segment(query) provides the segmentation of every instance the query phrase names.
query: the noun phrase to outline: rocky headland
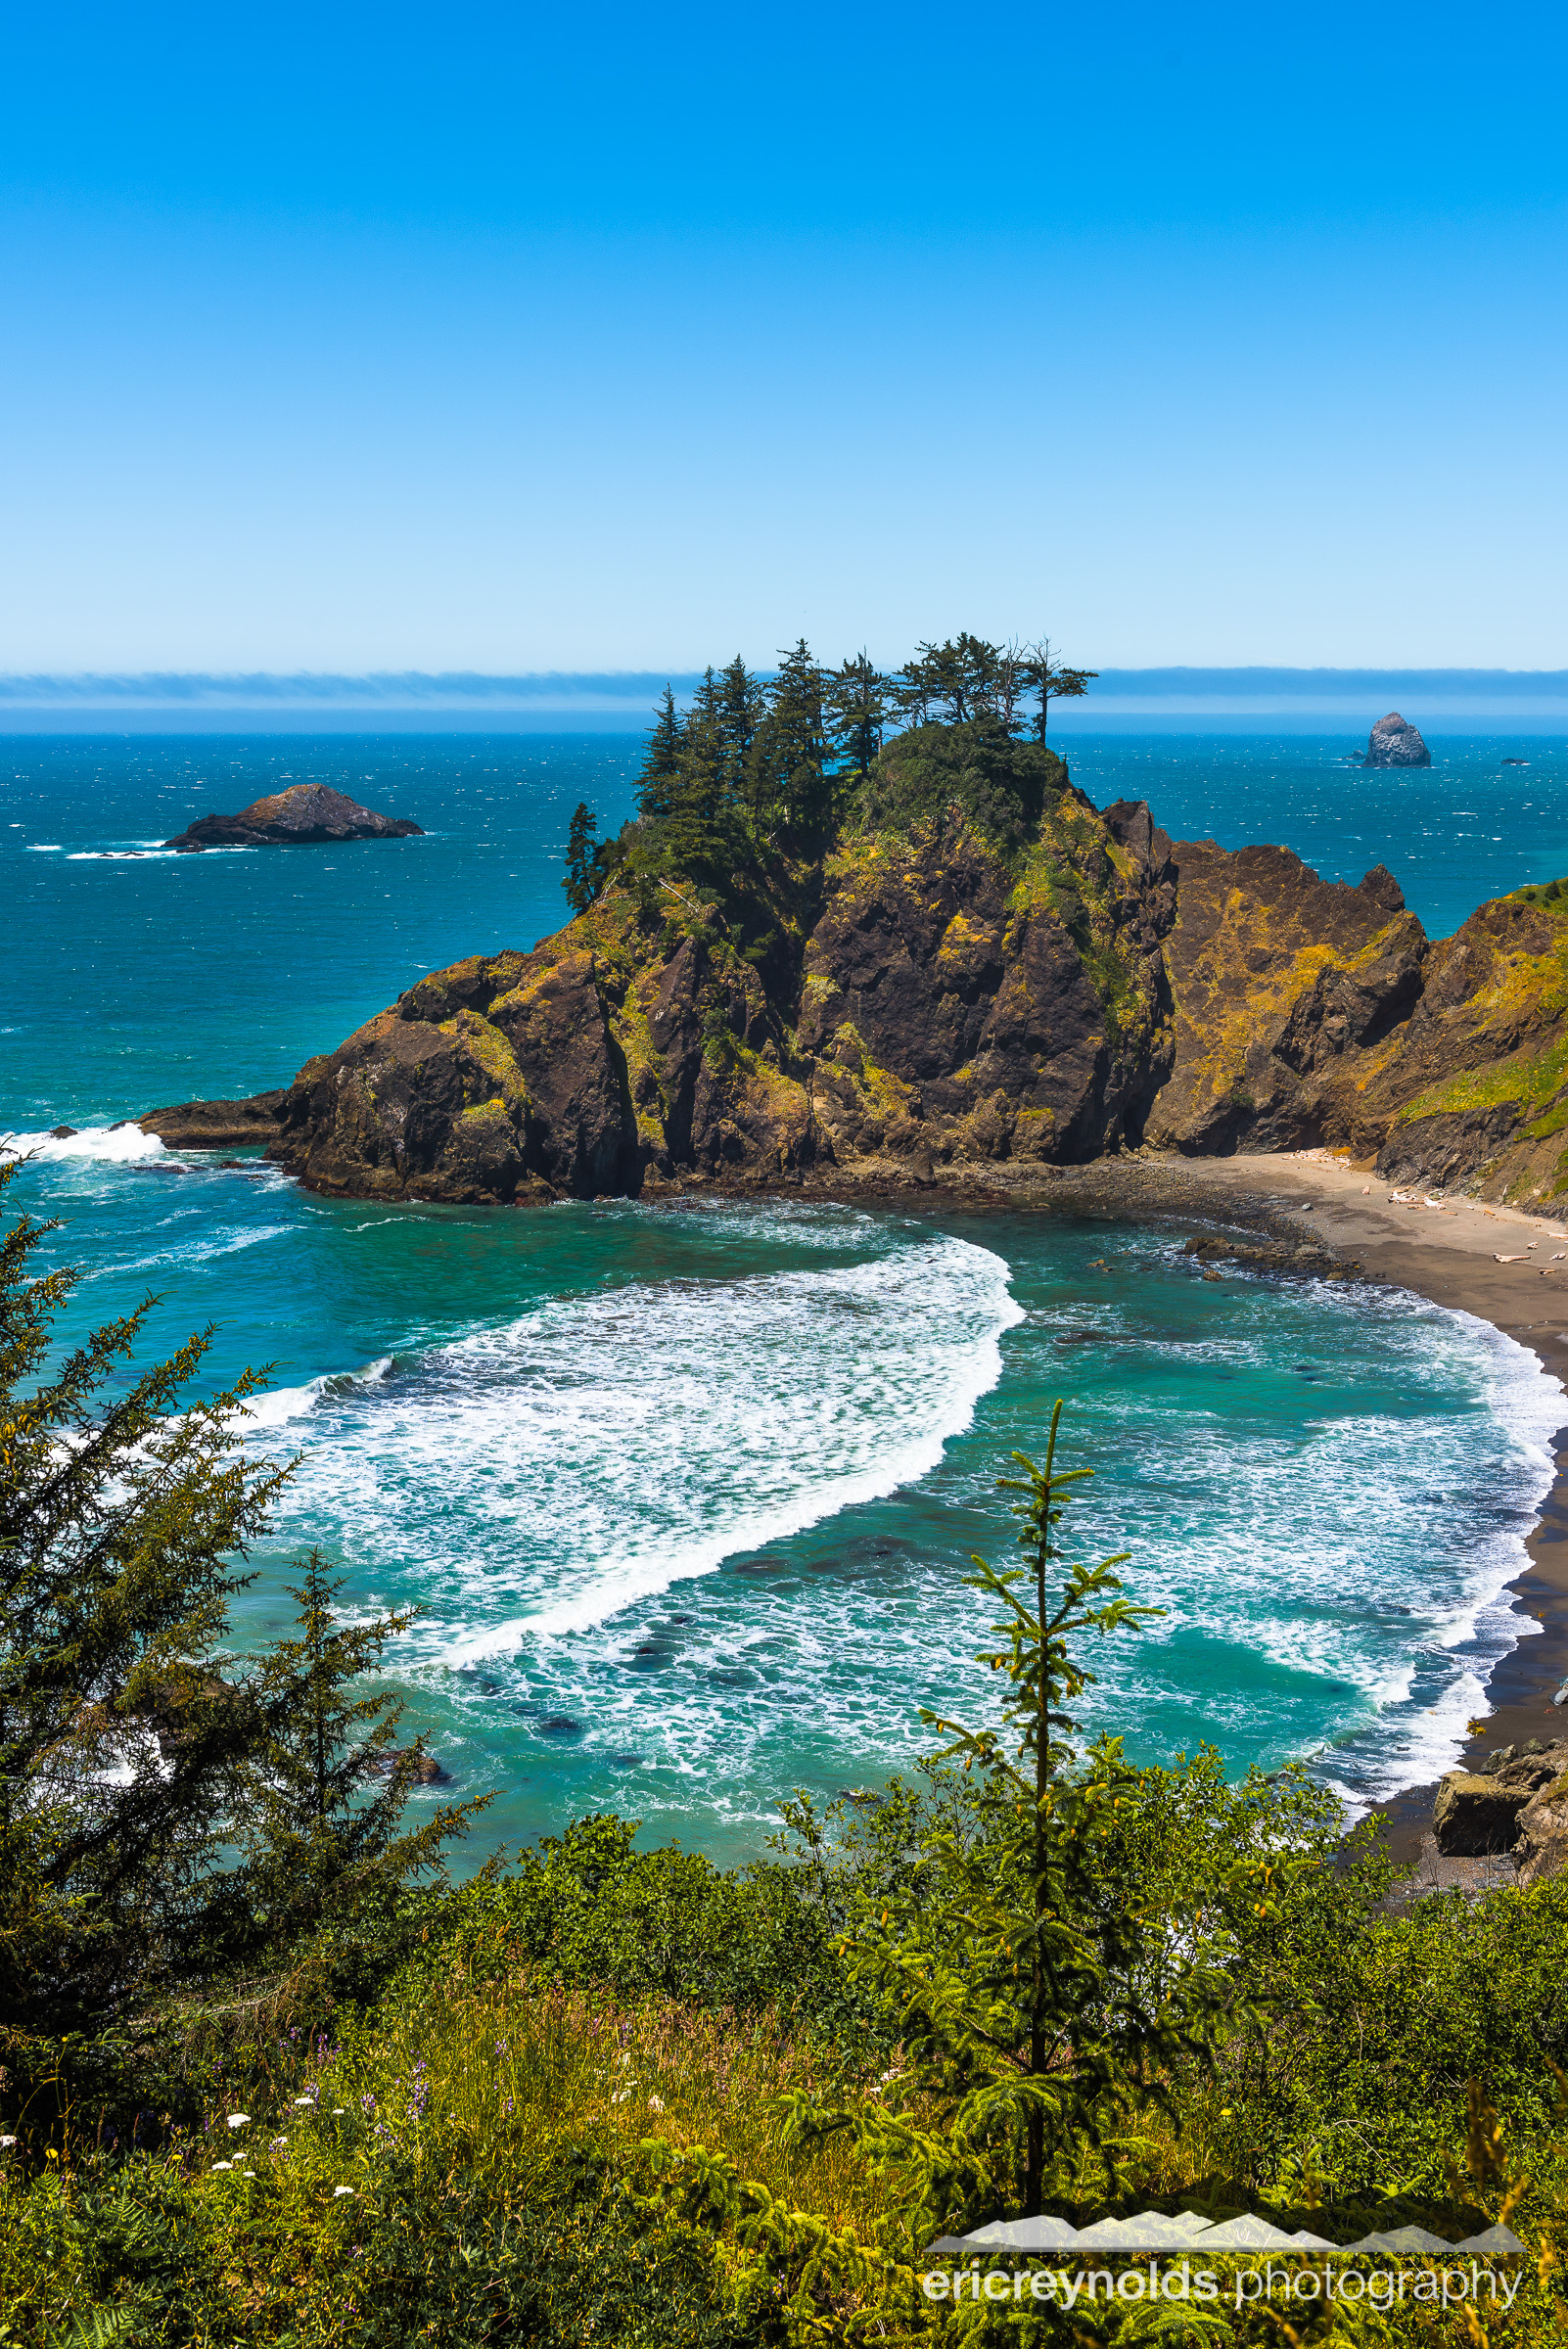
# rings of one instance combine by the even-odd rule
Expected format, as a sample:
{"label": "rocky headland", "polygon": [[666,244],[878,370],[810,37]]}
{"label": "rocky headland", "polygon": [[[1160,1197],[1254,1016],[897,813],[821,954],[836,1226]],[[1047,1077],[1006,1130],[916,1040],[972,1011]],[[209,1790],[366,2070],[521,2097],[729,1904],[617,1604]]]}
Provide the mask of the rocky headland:
{"label": "rocky headland", "polygon": [[210,813],[162,846],[187,853],[222,848],[256,848],[287,845],[314,845],[365,839],[399,838],[421,835],[424,828],[410,820],[388,817],[361,806],[346,795],[323,785],[300,784],[264,797],[231,817]]}
{"label": "rocky headland", "polygon": [[1391,712],[1374,723],[1369,733],[1368,746],[1362,764],[1368,767],[1426,767],[1432,764],[1430,752],[1417,728],[1405,719],[1398,712]]}
{"label": "rocky headland", "polygon": [[1431,942],[1382,866],[1354,886],[1325,882],[1287,849],[1170,841],[1142,802],[1094,807],[1051,752],[975,727],[924,727],[893,740],[818,853],[770,849],[743,871],[698,879],[670,853],[641,855],[642,824],[585,910],[532,949],[478,955],[428,976],[275,1094],[151,1111],[138,1122],[177,1148],[256,1144],[322,1192],[474,1204],[647,1192],[694,1178],[771,1187],[858,1167],[918,1184],[988,1168],[1062,1167],[1141,1146],[1190,1156],[1339,1146],[1397,1182],[1468,1187],[1487,1197],[1543,1205],[1568,1187],[1568,897],[1557,882],[1484,904],[1452,940]]}

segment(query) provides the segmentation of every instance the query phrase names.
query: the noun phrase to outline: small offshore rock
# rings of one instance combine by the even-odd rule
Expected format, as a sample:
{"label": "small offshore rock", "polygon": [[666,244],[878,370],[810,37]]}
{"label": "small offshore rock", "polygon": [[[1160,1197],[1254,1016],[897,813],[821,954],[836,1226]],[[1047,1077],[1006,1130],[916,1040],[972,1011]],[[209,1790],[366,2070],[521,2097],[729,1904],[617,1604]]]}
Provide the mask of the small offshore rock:
{"label": "small offshore rock", "polygon": [[412,1758],[414,1764],[412,1775],[416,1783],[446,1783],[450,1775],[434,1755],[425,1753],[414,1756],[413,1749],[386,1749],[375,1758],[374,1767],[378,1774],[392,1777],[399,1766]]}
{"label": "small offshore rock", "polygon": [[360,805],[345,794],[322,785],[299,784],[260,799],[232,817],[211,813],[192,824],[185,833],[162,844],[166,848],[188,853],[222,848],[256,848],[277,845],[317,845],[354,840],[419,836],[424,828],[410,820],[388,817]]}
{"label": "small offshore rock", "polygon": [[[1331,1278],[1345,1278],[1362,1270],[1359,1263],[1337,1259],[1329,1248],[1318,1242],[1294,1243],[1273,1241],[1252,1242],[1225,1239],[1216,1235],[1200,1235],[1187,1241],[1182,1253],[1208,1268],[1219,1263],[1229,1263],[1260,1271]],[[1220,1277],[1206,1268],[1205,1277]]]}
{"label": "small offshore rock", "polygon": [[1368,767],[1418,767],[1431,765],[1431,755],[1419,731],[1397,712],[1391,712],[1377,721],[1370,730],[1367,752],[1362,764]]}

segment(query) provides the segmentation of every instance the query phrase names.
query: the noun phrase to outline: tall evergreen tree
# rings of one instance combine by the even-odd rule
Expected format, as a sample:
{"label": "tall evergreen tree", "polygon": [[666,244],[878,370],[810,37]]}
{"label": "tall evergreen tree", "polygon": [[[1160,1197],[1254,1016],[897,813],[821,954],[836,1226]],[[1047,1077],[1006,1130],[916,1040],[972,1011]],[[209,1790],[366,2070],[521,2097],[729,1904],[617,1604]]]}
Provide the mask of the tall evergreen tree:
{"label": "tall evergreen tree", "polygon": [[641,816],[657,818],[669,815],[671,788],[678,773],[685,733],[671,688],[668,683],[656,711],[655,724],[650,734],[643,767],[638,779],[638,809]]}
{"label": "tall evergreen tree", "polygon": [[[262,1531],[288,1472],[246,1452],[243,1420],[264,1378],[250,1371],[210,1398],[193,1392],[210,1333],[144,1371],[126,1375],[152,1301],[59,1354],[56,1325],[77,1276],[34,1269],[50,1225],[16,1214],[0,1231],[0,2055],[17,2089],[59,2070],[49,2049],[69,2033],[94,2034],[126,2004],[254,1956],[272,1931],[254,1904],[266,1872],[237,1855],[260,1774],[308,1747],[324,1759],[328,1823],[342,1826],[332,1735],[353,1714],[322,1705],[333,1668],[353,1668],[353,1641],[323,1650],[314,1681],[291,1665],[292,1648],[250,1670],[225,1662],[230,1605],[252,1577],[242,1569],[248,1543]],[[387,1856],[385,1806],[374,1806],[370,1828],[350,1831],[340,1909],[365,1884],[366,1835]],[[19,1172],[15,1160],[0,1163],[0,1207]],[[410,1865],[427,1865],[431,1837],[405,1847]]]}
{"label": "tall evergreen tree", "polygon": [[[904,2061],[897,2089],[837,2110],[797,2098],[796,2123],[811,2136],[850,2130],[878,2174],[898,2178],[921,2240],[1003,2210],[1038,2214],[1045,2199],[1071,2192],[1086,2150],[1098,2148],[1114,2172],[1117,2138],[1139,2107],[1167,2102],[1173,2070],[1205,2054],[1225,2009],[1226,1982],[1214,1962],[1172,1954],[1119,1866],[1118,1805],[1138,1782],[1114,1738],[1080,1753],[1072,1706],[1095,1680],[1079,1656],[1080,1642],[1121,1632],[1156,1612],[1123,1596],[1116,1558],[1062,1567],[1055,1529],[1072,1487],[1092,1471],[1057,1467],[1058,1402],[1043,1466],[1014,1453],[1022,1474],[1000,1484],[1018,1495],[1025,1568],[999,1572],[978,1557],[973,1581],[998,1607],[997,1645],[979,1659],[1003,1678],[1002,1728],[974,1730],[926,1711],[921,1717],[979,1779],[979,1832],[961,1833],[939,1819],[926,1833],[905,1882],[860,1902],[843,1943],[852,1973],[896,2006]],[[1246,1856],[1224,1881],[1228,1898],[1247,1880],[1258,1914],[1268,1908],[1269,1862]]]}
{"label": "tall evergreen tree", "polygon": [[819,839],[832,818],[832,794],[824,674],[803,637],[791,651],[780,653],[781,668],[767,689],[768,709],[753,749],[747,790],[757,830],[779,827],[801,839]]}
{"label": "tall evergreen tree", "polygon": [[1049,639],[1044,639],[1028,649],[1025,656],[1028,686],[1038,697],[1036,730],[1038,739],[1044,742],[1047,732],[1049,703],[1055,699],[1083,697],[1098,672],[1067,666],[1052,649]]}
{"label": "tall evergreen tree", "polygon": [[864,649],[853,659],[847,659],[828,680],[827,693],[832,749],[846,771],[863,778],[882,747],[887,719],[895,704],[891,681],[874,668]]}
{"label": "tall evergreen tree", "polygon": [[739,654],[722,671],[718,685],[718,722],[726,796],[737,804],[742,797],[748,759],[766,711],[766,695],[761,680],[748,671]]}
{"label": "tall evergreen tree", "polygon": [[[96,1330],[46,1373],[56,1323],[76,1282],[70,1270],[33,1271],[49,1224],[20,1214],[0,1236],[0,2018],[16,2032],[82,2030],[132,1985],[168,1977],[199,1959],[220,1918],[218,1862],[240,1770],[257,1736],[253,1709],[210,1670],[234,1595],[247,1579],[233,1564],[264,1522],[283,1476],[245,1457],[237,1427],[259,1379],[249,1371],[226,1392],[206,1400],[190,1392],[210,1339],[203,1335],[127,1382],[122,1375],[153,1301]],[[14,1160],[0,1166],[0,1201],[19,1173]]]}
{"label": "tall evergreen tree", "polygon": [[334,1916],[386,1906],[408,1877],[440,1865],[441,1847],[492,1799],[487,1795],[439,1809],[422,1824],[406,1829],[402,1816],[426,1756],[423,1738],[399,1752],[393,1743],[405,1707],[390,1693],[354,1689],[381,1663],[387,1643],[415,1620],[414,1609],[346,1625],[338,1619],[344,1577],[330,1578],[313,1548],[289,1594],[297,1604],[298,1635],[274,1643],[254,1685],[263,1735],[246,1771],[243,1823],[248,1902],[270,1943],[281,1950]]}
{"label": "tall evergreen tree", "polygon": [[571,817],[563,890],[574,913],[581,913],[592,903],[600,885],[603,852],[596,840],[597,819],[585,803],[579,801]]}

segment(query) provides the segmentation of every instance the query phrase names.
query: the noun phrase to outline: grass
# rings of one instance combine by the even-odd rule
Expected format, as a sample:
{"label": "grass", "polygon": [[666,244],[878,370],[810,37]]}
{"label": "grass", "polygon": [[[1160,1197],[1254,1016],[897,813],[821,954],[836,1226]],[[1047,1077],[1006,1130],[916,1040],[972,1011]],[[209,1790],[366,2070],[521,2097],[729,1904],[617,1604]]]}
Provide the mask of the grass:
{"label": "grass", "polygon": [[732,2283],[724,2258],[674,2219],[633,2211],[628,2192],[650,2187],[660,2156],[715,2155],[786,2206],[807,2209],[864,2240],[889,2217],[885,2197],[838,2140],[810,2151],[788,2143],[779,2099],[819,2085],[823,2058],[765,2012],[744,2017],[656,2000],[623,2006],[586,1989],[461,1958],[402,1989],[328,2045],[276,2043],[264,2052],[271,2086],[209,2091],[201,2119],[161,2153],[110,2166],[88,2146],[30,2185],[0,2170],[0,2345],[91,2341],[108,2293],[135,2309],[133,2340],[274,2340],[303,2347],[372,2339],[389,2302],[404,2314],[453,2299],[476,2259],[537,2279],[543,2237],[596,2262],[625,2253],[628,2221],[654,2263],[696,2265],[701,2322],[725,2326]]}

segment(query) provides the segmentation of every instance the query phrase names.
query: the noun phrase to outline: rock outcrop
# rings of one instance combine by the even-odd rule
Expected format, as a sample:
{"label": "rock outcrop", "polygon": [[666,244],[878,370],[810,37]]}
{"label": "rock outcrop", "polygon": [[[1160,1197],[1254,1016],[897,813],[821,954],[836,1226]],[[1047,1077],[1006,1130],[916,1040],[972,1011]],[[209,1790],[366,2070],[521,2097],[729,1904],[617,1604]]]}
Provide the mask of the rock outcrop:
{"label": "rock outcrop", "polygon": [[197,1101],[151,1111],[133,1122],[145,1131],[156,1135],[170,1149],[263,1147],[280,1136],[288,1089],[282,1088],[240,1100]]}
{"label": "rock outcrop", "polygon": [[[1446,1857],[1472,1857],[1513,1851],[1522,1864],[1527,1852],[1533,1862],[1563,1829],[1553,1813],[1549,1822],[1539,1812],[1539,1805],[1561,1786],[1568,1792],[1568,1741],[1533,1742],[1525,1748],[1502,1748],[1483,1773],[1451,1772],[1441,1781],[1434,1806],[1433,1832],[1438,1852]],[[1537,1865],[1537,1872],[1554,1872]]]}
{"label": "rock outcrop", "polygon": [[[774,1183],[816,1164],[892,1153],[918,1176],[937,1159],[1080,1159],[1137,1135],[1172,1053],[1162,941],[1176,907],[1169,845],[1140,803],[1096,812],[1060,771],[1057,796],[1026,851],[1011,856],[962,819],[845,837],[819,872],[774,875],[776,935],[803,905],[813,918],[778,949],[771,973],[742,952],[721,909],[676,882],[651,906],[616,889],[534,952],[475,959],[421,981],[334,1052],[306,1065],[283,1096],[251,1106],[274,1127],[267,1151],[323,1192],[478,1203],[632,1192],[692,1173]],[[194,1146],[204,1125],[231,1138],[220,1104],[153,1113],[148,1128]]]}
{"label": "rock outcrop", "polygon": [[1367,767],[1423,767],[1431,765],[1431,755],[1419,731],[1397,712],[1391,712],[1375,723],[1370,730],[1366,755],[1362,762]]}
{"label": "rock outcrop", "polygon": [[138,1121],[173,1148],[262,1146],[315,1187],[336,1193],[477,1203],[632,1192],[694,1175],[763,1184],[798,1180],[807,1168],[881,1159],[918,1182],[941,1167],[1006,1160],[1065,1165],[1143,1142],[1186,1155],[1341,1145],[1400,1181],[1453,1184],[1528,1204],[1568,1192],[1568,883],[1532,886],[1480,908],[1454,937],[1433,944],[1381,865],[1355,886],[1326,882],[1286,849],[1170,841],[1140,801],[1094,809],[1051,753],[982,727],[923,727],[890,744],[824,857],[772,853],[722,888],[700,886],[671,864],[618,867],[589,908],[534,949],[471,959],[426,978],[277,1093],[161,1108]]}
{"label": "rock outcrop", "polygon": [[1387,1117],[1377,1169],[1394,1181],[1478,1185],[1489,1197],[1550,1198],[1568,1183],[1568,893],[1556,882],[1486,903],[1452,938],[1429,948],[1420,997],[1367,1093]]}
{"label": "rock outcrop", "polygon": [[1520,1815],[1514,1852],[1518,1885],[1524,1889],[1547,1877],[1561,1875],[1568,1866],[1568,1753],[1563,1754],[1560,1772],[1535,1794]]}
{"label": "rock outcrop", "polygon": [[1288,850],[1263,847],[1224,852],[1211,841],[1174,849],[1176,919],[1165,949],[1175,1011],[1175,1065],[1147,1123],[1150,1143],[1200,1155],[1235,1149],[1283,1149],[1361,1139],[1360,1082],[1367,1057],[1412,1010],[1421,992],[1425,934],[1385,867],[1373,868],[1357,887],[1326,883]]}
{"label": "rock outcrop", "polygon": [[185,833],[162,845],[186,853],[220,848],[255,848],[279,845],[312,845],[356,840],[420,836],[424,828],[410,820],[392,818],[370,810],[344,794],[323,785],[299,784],[259,800],[232,817],[211,813],[192,824]]}

